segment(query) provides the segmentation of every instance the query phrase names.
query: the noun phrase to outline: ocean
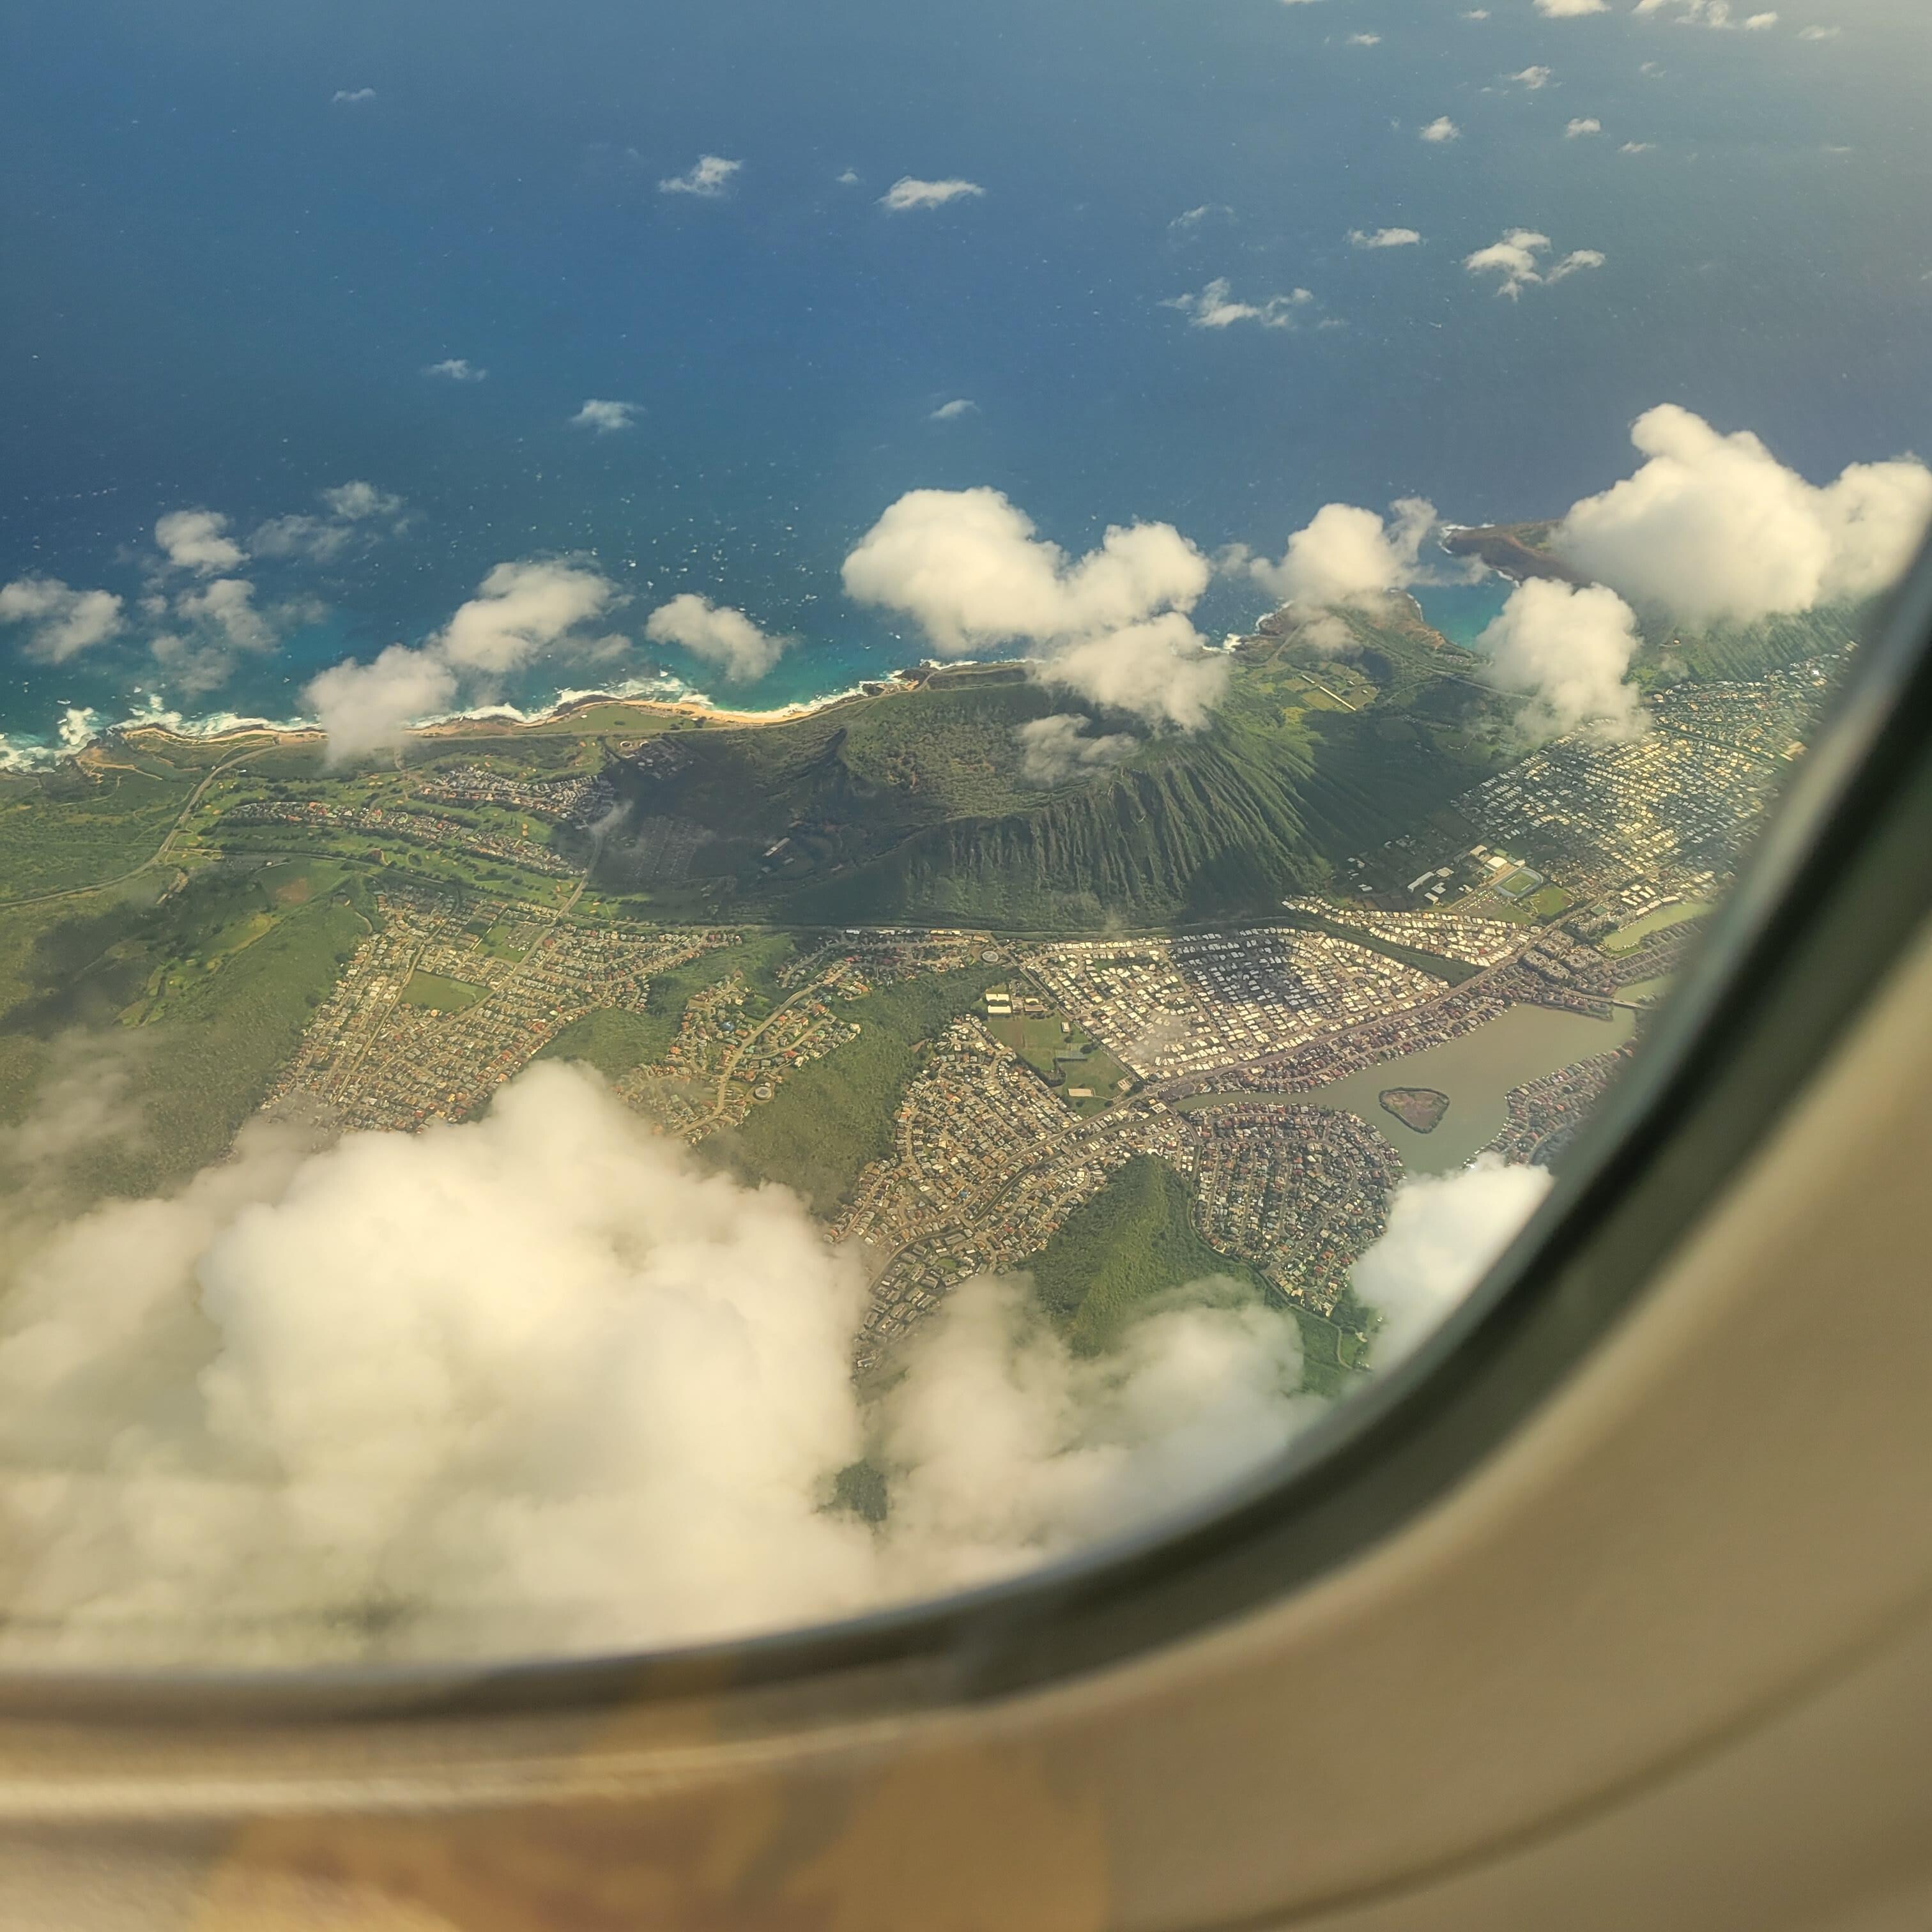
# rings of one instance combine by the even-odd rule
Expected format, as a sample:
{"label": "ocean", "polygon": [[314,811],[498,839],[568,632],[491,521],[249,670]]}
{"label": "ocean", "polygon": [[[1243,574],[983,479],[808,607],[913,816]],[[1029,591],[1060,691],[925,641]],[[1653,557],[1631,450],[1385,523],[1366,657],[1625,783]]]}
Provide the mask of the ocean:
{"label": "ocean", "polygon": [[[1916,96],[1932,27],[1918,0],[1815,0],[1832,38],[1679,25],[1666,13],[1546,21],[1515,0],[1474,21],[1447,0],[994,0],[940,10],[869,0],[722,0],[712,7],[457,0],[78,2],[10,13],[1,58],[0,582],[41,577],[124,598],[126,630],[53,665],[0,629],[0,759],[128,715],[292,718],[317,668],[428,634],[503,560],[581,555],[625,588],[616,657],[542,658],[501,693],[526,710],[584,687],[700,691],[736,706],[807,700],[924,655],[923,642],[843,597],[840,560],[904,490],[992,484],[1074,553],[1118,522],[1169,520],[1208,551],[1238,544],[1274,554],[1320,504],[1425,495],[1462,524],[1551,514],[1629,471],[1628,422],[1666,400],[1763,436],[1809,475],[1932,445],[1932,131]],[[226,517],[275,643],[186,676],[156,660],[154,638],[182,634],[153,548],[157,518],[194,507]],[[756,686],[730,686],[674,649],[641,642],[644,614],[685,590],[733,605],[798,642]],[[260,554],[252,533],[353,478],[402,500],[401,528],[322,560]],[[1502,301],[1462,258],[1517,226],[1605,256],[1602,266]],[[1202,328],[1168,303],[1226,279],[1232,299],[1286,316]],[[1198,614],[1210,634],[1252,623],[1266,599],[1223,578]],[[879,198],[902,176],[978,185],[944,205],[890,213]],[[1424,590],[1431,616],[1467,642],[1494,598]],[[662,190],[707,154],[740,163],[716,196]],[[589,398],[632,404],[631,427],[603,434],[570,421]],[[1365,248],[1349,238],[1395,228],[1418,242]],[[457,358],[479,378],[424,373]],[[1457,139],[1419,138],[1446,115]]]}

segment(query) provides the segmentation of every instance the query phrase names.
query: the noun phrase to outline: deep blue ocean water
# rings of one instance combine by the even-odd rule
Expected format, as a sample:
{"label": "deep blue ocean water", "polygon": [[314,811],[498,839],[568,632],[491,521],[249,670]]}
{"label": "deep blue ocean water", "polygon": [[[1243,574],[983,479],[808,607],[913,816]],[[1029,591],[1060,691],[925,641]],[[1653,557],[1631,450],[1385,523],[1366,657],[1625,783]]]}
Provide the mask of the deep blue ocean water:
{"label": "deep blue ocean water", "polygon": [[[1473,22],[1454,0],[987,0],[942,9],[886,0],[717,0],[703,8],[602,0],[182,0],[164,10],[125,0],[0,12],[0,581],[35,574],[127,597],[130,632],[56,668],[0,655],[0,732],[44,740],[63,705],[288,717],[317,667],[428,633],[501,560],[583,554],[634,592],[616,622],[635,639],[653,602],[697,590],[802,640],[756,687],[729,687],[670,649],[641,644],[617,665],[542,662],[507,693],[517,701],[659,674],[761,706],[823,694],[920,654],[920,644],[842,597],[838,566],[858,536],[906,488],[994,484],[1073,550],[1116,521],[1168,520],[1209,550],[1237,542],[1274,553],[1322,502],[1426,494],[1457,522],[1551,514],[1630,470],[1629,420],[1664,400],[1760,434],[1810,475],[1932,444],[1932,128],[1918,98],[1932,29],[1922,0],[1809,0],[1768,32],[1714,32],[1626,12],[1554,22],[1511,0]],[[246,571],[287,634],[216,688],[187,692],[157,671],[140,610],[158,514],[206,506],[244,533],[352,477],[406,500],[404,532],[326,565],[251,558]],[[1462,256],[1520,225],[1606,254],[1606,266],[1508,303],[1461,269]],[[1222,276],[1239,300],[1309,290],[1294,328],[1197,329],[1163,302]],[[901,175],[970,178],[984,195],[893,215],[877,199]],[[716,199],[658,190],[706,152],[743,164]],[[1264,600],[1222,582],[1199,614],[1210,632],[1251,621]],[[568,420],[592,396],[636,404],[634,428],[599,437]],[[1358,250],[1352,230],[1418,230],[1419,247]],[[1473,636],[1481,604],[1451,596],[1431,612]],[[449,357],[488,371],[469,383],[423,373]],[[1430,145],[1416,130],[1444,114],[1462,138]]]}

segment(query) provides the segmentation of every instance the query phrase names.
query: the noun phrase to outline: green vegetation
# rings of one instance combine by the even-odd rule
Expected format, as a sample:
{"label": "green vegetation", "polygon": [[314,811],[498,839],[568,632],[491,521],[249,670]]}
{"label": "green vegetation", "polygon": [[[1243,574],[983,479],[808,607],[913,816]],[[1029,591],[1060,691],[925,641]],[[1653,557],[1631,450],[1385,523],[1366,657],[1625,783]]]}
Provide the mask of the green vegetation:
{"label": "green vegetation", "polygon": [[0,778],[0,904],[92,886],[132,871],[151,860],[188,800],[200,774],[160,762],[109,765],[93,756],[44,774]]}
{"label": "green vegetation", "polygon": [[1750,681],[1786,665],[1838,651],[1864,633],[1870,613],[1867,607],[1846,604],[1824,607],[1807,614],[1776,616],[1747,625],[1723,624],[1699,634],[1658,629],[1654,626],[1633,667],[1641,681],[1652,686],[1689,680]]}
{"label": "green vegetation", "polygon": [[427,1009],[444,1014],[456,1014],[488,998],[488,988],[418,970],[412,971],[399,995],[401,1004]]}
{"label": "green vegetation", "polygon": [[[1054,1087],[1062,1100],[1076,1114],[1084,1115],[1102,1111],[1133,1082],[1130,1070],[1084,1030],[1055,1013],[1044,1017],[1019,1016],[986,1019],[987,1030],[1008,1046]],[[1087,1089],[1085,1096],[1076,1094],[1075,1089]],[[1038,991],[1027,982],[1030,993]]]}
{"label": "green vegetation", "polygon": [[1069,1215],[1057,1234],[1028,1264],[1040,1304],[1081,1353],[1100,1353],[1116,1339],[1123,1325],[1155,1298],[1210,1276],[1228,1276],[1261,1296],[1269,1292],[1248,1264],[1224,1256],[1202,1240],[1192,1222],[1192,1193],[1186,1181],[1165,1162],[1154,1156],[1138,1156],[1118,1169],[1098,1193]]}
{"label": "green vegetation", "polygon": [[594,1010],[562,1030],[541,1050],[536,1058],[579,1060],[592,1066],[612,1082],[654,1060],[662,1028],[657,1019],[626,1010],[602,1008]]}
{"label": "green vegetation", "polygon": [[1324,1317],[1294,1303],[1289,1305],[1300,1328],[1304,1352],[1305,1390],[1331,1398],[1346,1394],[1368,1366],[1372,1335],[1381,1318],[1357,1300],[1352,1287],[1343,1289],[1330,1316]]}
{"label": "green vegetation", "polygon": [[1454,986],[1477,976],[1483,969],[1471,963],[1407,946],[1336,920],[1296,910],[1286,910],[1280,914],[1280,923],[1294,928],[1318,931],[1394,960]]}
{"label": "green vegetation", "polygon": [[837,1016],[858,1024],[859,1036],[832,1053],[799,1070],[731,1136],[714,1137],[730,1162],[748,1178],[780,1180],[796,1189],[820,1215],[830,1215],[850,1195],[866,1164],[890,1151],[895,1109],[920,1064],[921,1051],[954,1019],[974,1010],[988,986],[1003,976],[996,967],[975,967],[943,974],[929,974],[880,988],[863,998],[833,1004]]}
{"label": "green vegetation", "polygon": [[9,1004],[0,1018],[0,1106],[18,1118],[38,1079],[72,1058],[104,1051],[121,1056],[144,1131],[91,1150],[73,1169],[83,1192],[141,1193],[164,1189],[222,1156],[296,1046],[302,1030],[368,928],[362,887],[322,868],[239,865],[204,872],[163,900],[107,893],[0,921],[0,967]]}
{"label": "green vegetation", "polygon": [[1646,938],[1657,932],[1704,916],[1711,908],[1707,902],[1691,901],[1657,908],[1612,932],[1600,942],[1601,951],[1614,956],[1634,951]]}
{"label": "green vegetation", "polygon": [[935,674],[921,688],[844,704],[782,724],[716,728],[663,742],[644,766],[613,768],[638,830],[604,848],[596,882],[604,891],[644,893],[660,916],[730,916],[818,925],[899,921],[986,924],[1022,930],[1088,929],[1111,917],[1156,924],[1273,911],[1283,893],[1321,884],[1342,857],[1406,830],[1494,766],[1501,736],[1498,701],[1467,680],[1468,658],[1416,626],[1382,628],[1363,620],[1348,673],[1361,708],[1310,707],[1310,682],[1340,678],[1336,661],[1271,637],[1243,648],[1226,700],[1204,731],[1151,737],[1127,764],[1048,788],[1025,782],[1016,728],[1069,704],[1009,666]]}
{"label": "green vegetation", "polygon": [[1546,920],[1553,919],[1563,912],[1571,903],[1571,896],[1565,889],[1552,883],[1544,886],[1528,898],[1526,903],[1532,913],[1539,918]]}

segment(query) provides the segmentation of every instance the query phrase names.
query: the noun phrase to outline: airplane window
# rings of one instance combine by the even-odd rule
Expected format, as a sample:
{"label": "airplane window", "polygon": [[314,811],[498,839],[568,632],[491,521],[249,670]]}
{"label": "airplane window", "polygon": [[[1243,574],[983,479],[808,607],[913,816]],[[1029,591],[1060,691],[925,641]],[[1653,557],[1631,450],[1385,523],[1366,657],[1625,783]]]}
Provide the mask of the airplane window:
{"label": "airplane window", "polygon": [[1918,90],[1932,18],[1889,0],[1737,1],[996,0],[971,9],[730,0],[705,8],[109,4],[14,19],[0,90],[6,499],[0,505],[0,1668],[249,1670],[636,1653],[823,1625],[993,1585],[1254,1496],[1386,1390],[1538,1211],[1552,1227],[1611,1142],[1599,1104],[1696,1037],[1672,1007],[1760,839],[1868,669],[1882,613],[1931,522],[1930,143]]}

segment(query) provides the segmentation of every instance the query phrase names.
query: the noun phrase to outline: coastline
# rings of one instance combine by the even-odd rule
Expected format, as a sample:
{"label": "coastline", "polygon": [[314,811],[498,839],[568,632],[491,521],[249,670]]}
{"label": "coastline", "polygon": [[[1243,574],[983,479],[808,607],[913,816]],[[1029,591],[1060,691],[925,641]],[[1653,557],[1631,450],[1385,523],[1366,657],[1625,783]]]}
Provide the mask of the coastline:
{"label": "coastline", "polygon": [[[435,741],[555,729],[584,714],[607,708],[638,714],[641,724],[673,718],[744,728],[788,722],[856,700],[916,689],[933,670],[955,668],[921,663],[815,697],[761,710],[722,706],[700,692],[653,698],[633,690],[565,690],[542,706],[528,710],[506,703],[412,720],[406,728],[410,739]],[[196,719],[176,712],[146,712],[104,722],[92,708],[69,707],[53,744],[20,740],[0,732],[0,777],[33,776],[81,758],[106,742],[149,740],[204,747],[265,738],[279,746],[321,740],[326,734],[317,720],[301,718],[280,719],[218,712]],[[1000,660],[985,668],[1023,660]]]}

